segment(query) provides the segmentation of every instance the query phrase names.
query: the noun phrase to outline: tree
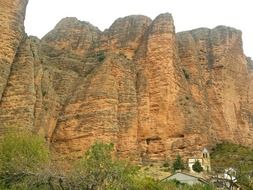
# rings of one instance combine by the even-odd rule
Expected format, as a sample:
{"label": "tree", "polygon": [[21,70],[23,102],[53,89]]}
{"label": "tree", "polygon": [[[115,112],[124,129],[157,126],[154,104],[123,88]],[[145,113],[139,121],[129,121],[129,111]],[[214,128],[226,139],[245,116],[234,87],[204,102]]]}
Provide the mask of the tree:
{"label": "tree", "polygon": [[202,172],[203,170],[203,168],[200,163],[198,159],[192,166],[193,171],[197,172],[198,173]]}
{"label": "tree", "polygon": [[137,168],[127,162],[122,161],[118,159],[113,156],[113,144],[105,144],[97,142],[91,146],[89,150],[85,153],[84,157],[80,160],[74,169],[72,173],[70,181],[71,181],[71,185],[77,189],[85,189],[89,190],[89,189],[93,190],[100,189],[111,189],[115,190],[119,189],[132,189],[130,188],[133,184],[134,177],[137,173]]}
{"label": "tree", "polygon": [[183,170],[185,168],[184,165],[184,164],[181,157],[179,156],[181,155],[177,155],[177,157],[173,164],[173,169],[174,171],[179,170]]}

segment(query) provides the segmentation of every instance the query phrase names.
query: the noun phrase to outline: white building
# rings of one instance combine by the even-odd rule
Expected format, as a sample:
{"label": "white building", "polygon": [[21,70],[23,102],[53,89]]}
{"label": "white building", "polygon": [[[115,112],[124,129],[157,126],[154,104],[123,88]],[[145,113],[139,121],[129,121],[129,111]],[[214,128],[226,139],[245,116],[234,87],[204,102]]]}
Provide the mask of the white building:
{"label": "white building", "polygon": [[225,170],[224,175],[224,179],[235,182],[237,182],[236,175],[236,170],[232,168],[228,168],[226,169]]}
{"label": "white building", "polygon": [[194,173],[193,168],[192,170],[192,166],[196,163],[194,162],[199,161],[201,165],[202,166],[204,171],[208,172],[212,171],[211,170],[210,155],[207,149],[205,147],[202,152],[201,157],[197,158],[189,158],[188,161],[188,166],[190,170],[190,172]]}

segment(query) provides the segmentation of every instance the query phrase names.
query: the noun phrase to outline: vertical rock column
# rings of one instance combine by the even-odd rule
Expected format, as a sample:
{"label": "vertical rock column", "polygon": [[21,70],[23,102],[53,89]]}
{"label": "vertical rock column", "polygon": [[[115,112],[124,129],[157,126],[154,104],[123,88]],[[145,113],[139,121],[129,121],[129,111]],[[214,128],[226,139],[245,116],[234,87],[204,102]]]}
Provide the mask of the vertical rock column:
{"label": "vertical rock column", "polygon": [[172,16],[169,14],[162,14],[155,19],[146,33],[145,38],[137,56],[137,60],[139,69],[137,83],[139,107],[139,127],[138,132],[139,136],[138,139],[140,143],[142,155],[143,158],[149,160],[164,160],[168,151],[171,149],[172,141],[169,140],[169,137],[182,134],[183,124],[183,116],[176,104],[176,101],[180,92],[180,88],[179,81],[181,81],[180,73],[178,73],[176,53],[175,32]]}
{"label": "vertical rock column", "polygon": [[18,49],[14,60],[12,64],[11,72],[9,75],[6,87],[2,96],[2,99],[0,103],[0,122],[1,124],[0,129],[3,127],[17,127],[28,128],[32,129],[34,127],[35,115],[35,110],[36,94],[34,78],[34,62],[33,53],[31,49],[31,40],[26,38],[20,45]]}
{"label": "vertical rock column", "polygon": [[[4,92],[10,73],[11,67],[15,57],[18,48],[24,35],[24,23],[26,6],[29,0],[1,0],[0,3],[0,60],[0,104],[1,106],[3,92]],[[0,122],[0,135],[3,129],[3,124],[4,123]],[[5,119],[0,116],[0,121]],[[0,112],[4,109],[0,108]]]}
{"label": "vertical rock column", "polygon": [[1,0],[0,3],[0,59],[0,100],[1,102],[2,95],[4,90],[9,76],[10,70],[12,64],[18,47],[24,35],[24,25],[25,11],[28,0]]}

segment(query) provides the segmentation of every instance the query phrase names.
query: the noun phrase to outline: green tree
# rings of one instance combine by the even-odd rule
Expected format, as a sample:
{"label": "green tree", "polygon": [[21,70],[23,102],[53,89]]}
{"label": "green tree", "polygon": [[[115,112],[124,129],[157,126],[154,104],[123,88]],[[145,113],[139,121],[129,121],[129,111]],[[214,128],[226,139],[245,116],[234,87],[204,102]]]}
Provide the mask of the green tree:
{"label": "green tree", "polygon": [[203,170],[203,168],[200,163],[198,159],[192,166],[193,171],[197,172],[198,173],[202,172]]}
{"label": "green tree", "polygon": [[138,168],[131,165],[130,163],[122,161],[118,159],[113,156],[113,144],[104,144],[97,141],[85,154],[83,158],[79,161],[74,170],[71,176],[71,185],[78,189],[90,189],[94,190],[99,189],[108,189],[112,190],[129,189],[133,184],[134,177],[137,173]]}
{"label": "green tree", "polygon": [[178,170],[182,170],[186,167],[184,167],[184,163],[181,157],[179,156],[181,155],[177,155],[177,157],[175,161],[173,163],[173,169],[174,171]]}

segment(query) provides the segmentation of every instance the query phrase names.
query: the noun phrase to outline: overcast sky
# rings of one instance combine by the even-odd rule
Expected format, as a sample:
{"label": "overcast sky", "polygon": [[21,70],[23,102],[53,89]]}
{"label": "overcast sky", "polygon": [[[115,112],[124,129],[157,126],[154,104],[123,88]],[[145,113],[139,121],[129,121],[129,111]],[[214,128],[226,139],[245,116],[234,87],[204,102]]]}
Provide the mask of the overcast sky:
{"label": "overcast sky", "polygon": [[246,55],[253,57],[253,24],[252,20],[253,16],[253,11],[252,0],[30,0],[26,14],[27,14],[25,24],[26,28],[26,32],[30,35],[41,37],[54,28],[58,21],[65,17],[73,16],[78,18],[80,20],[89,22],[103,30],[111,25],[115,19],[129,15],[140,14],[148,16],[153,19],[161,13],[167,12],[172,13],[174,19],[176,30],[177,32],[202,27],[212,28],[218,25],[222,25],[231,26],[236,28],[242,30],[243,34],[244,48]]}

